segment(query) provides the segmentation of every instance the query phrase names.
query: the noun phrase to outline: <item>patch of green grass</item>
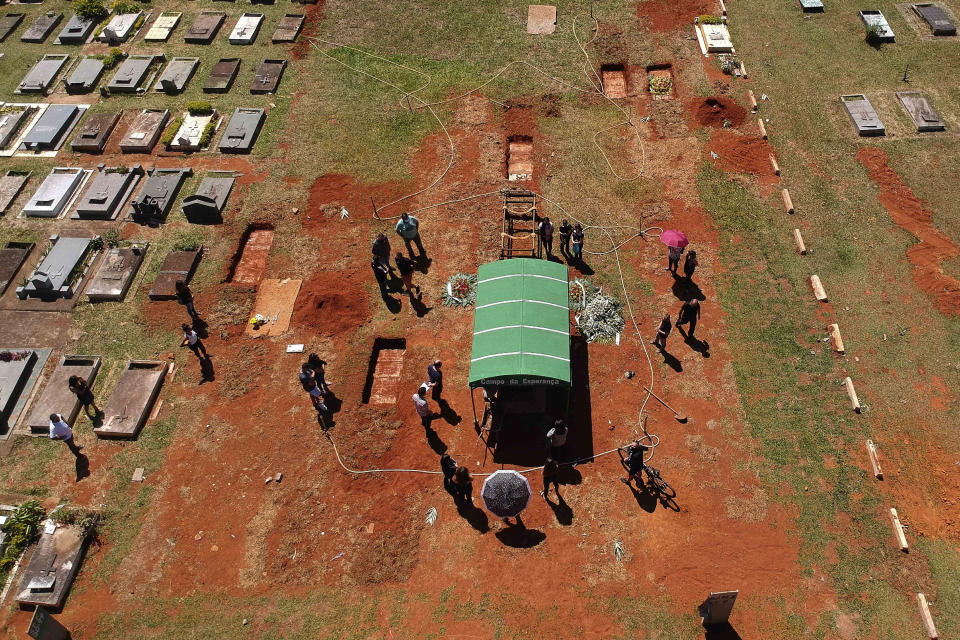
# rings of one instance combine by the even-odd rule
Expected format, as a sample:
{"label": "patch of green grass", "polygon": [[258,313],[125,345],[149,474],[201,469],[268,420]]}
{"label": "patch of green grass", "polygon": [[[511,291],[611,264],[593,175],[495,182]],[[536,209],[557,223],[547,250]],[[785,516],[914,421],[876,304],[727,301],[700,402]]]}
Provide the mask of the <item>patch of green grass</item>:
{"label": "patch of green grass", "polygon": [[960,607],[960,552],[946,540],[932,540],[928,538],[919,538],[915,544],[926,556],[936,587],[936,594],[926,593],[937,629],[941,637],[957,637],[960,632],[960,621],[956,614]]}

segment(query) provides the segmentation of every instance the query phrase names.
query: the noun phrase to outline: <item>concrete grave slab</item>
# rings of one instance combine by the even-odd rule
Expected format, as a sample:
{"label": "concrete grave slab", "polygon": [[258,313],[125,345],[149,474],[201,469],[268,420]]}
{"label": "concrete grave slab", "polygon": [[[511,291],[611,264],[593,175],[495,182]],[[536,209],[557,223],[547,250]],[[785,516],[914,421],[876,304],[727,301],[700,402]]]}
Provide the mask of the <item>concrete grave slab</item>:
{"label": "concrete grave slab", "polygon": [[17,405],[23,395],[27,394],[31,390],[33,385],[29,383],[30,376],[38,360],[37,351],[28,349],[0,349],[0,433],[7,434],[16,422],[15,416]]}
{"label": "concrete grave slab", "polygon": [[109,249],[94,274],[86,289],[86,295],[91,302],[106,301],[122,301],[134,279],[143,261],[149,245],[145,243],[138,243],[128,247],[118,247]]}
{"label": "concrete grave slab", "polygon": [[69,55],[63,54],[46,54],[30,69],[16,89],[14,93],[43,93],[52,85],[55,79],[69,59]]}
{"label": "concrete grave slab", "polygon": [[94,175],[89,187],[81,198],[71,218],[76,219],[92,219],[111,220],[116,219],[143,174],[143,169],[139,164],[129,168],[108,168],[101,165]]}
{"label": "concrete grave slab", "polygon": [[143,39],[148,42],[164,42],[168,40],[173,31],[178,24],[182,16],[182,12],[161,12],[145,35]]}
{"label": "concrete grave slab", "polygon": [[291,43],[295,41],[303,28],[305,18],[305,14],[285,14],[280,20],[276,29],[273,34],[271,39],[273,43]]}
{"label": "concrete grave slab", "polygon": [[48,520],[52,525],[52,532],[48,533],[46,527],[38,541],[29,562],[24,570],[15,599],[20,605],[34,605],[57,609],[62,608],[73,581],[81,565],[92,531],[85,531],[78,526],[57,524]]}
{"label": "concrete grave slab", "polygon": [[700,29],[708,52],[713,53],[732,53],[734,50],[729,32],[725,24],[698,24]]}
{"label": "concrete grave slab", "polygon": [[0,251],[0,296],[4,293],[22,267],[33,250],[35,244],[31,242],[8,242]]}
{"label": "concrete grave slab", "polygon": [[252,337],[279,336],[288,330],[296,299],[303,281],[294,279],[265,279],[259,285],[252,315],[260,315],[268,319],[264,325],[246,324],[245,335]]}
{"label": "concrete grave slab", "polygon": [[557,10],[555,6],[547,5],[529,5],[526,30],[528,34],[543,35],[551,34],[555,32],[557,23]]}
{"label": "concrete grave slab", "polygon": [[165,109],[161,110],[144,109],[136,118],[127,130],[119,145],[122,151],[128,153],[150,153],[161,135],[169,119],[169,111]]}
{"label": "concrete grave slab", "polygon": [[115,74],[106,87],[113,93],[135,93],[139,90],[150,67],[159,56],[150,55],[130,55],[123,61]]}
{"label": "concrete grave slab", "polygon": [[54,167],[28,202],[23,210],[23,214],[29,217],[42,217],[55,218],[60,216],[66,209],[68,204],[75,195],[89,172],[79,167]]}
{"label": "concrete grave slab", "polygon": [[91,247],[92,237],[66,237],[52,236],[53,246],[41,263],[28,278],[27,284],[16,289],[17,295],[21,300],[28,298],[39,298],[45,300],[54,300],[60,298],[72,298],[79,289],[87,268],[95,254]]}
{"label": "concrete grave slab", "polygon": [[236,24],[229,37],[230,44],[237,45],[248,45],[254,43],[264,19],[264,14],[248,12],[241,15]]}
{"label": "concrete grave slab", "polygon": [[77,134],[71,143],[71,148],[74,152],[97,153],[102,152],[110,135],[120,120],[121,112],[102,112],[89,115],[80,127]]}
{"label": "concrete grave slab", "polygon": [[25,14],[21,13],[8,13],[0,17],[0,42],[2,42],[17,28],[24,18]]}
{"label": "concrete grave slab", "polygon": [[799,0],[799,3],[803,12],[808,13],[820,13],[824,12],[824,5],[822,0]]}
{"label": "concrete grave slab", "polygon": [[201,149],[201,143],[204,131],[208,124],[218,122],[219,116],[215,110],[212,113],[203,115],[192,115],[188,112],[184,114],[181,125],[175,134],[172,141],[167,147],[169,150],[186,152],[191,151],[197,151]]}
{"label": "concrete grave slab", "polygon": [[157,278],[147,296],[154,300],[171,300],[176,298],[175,282],[181,280],[188,284],[202,256],[202,249],[182,251],[171,251],[164,260]]}
{"label": "concrete grave slab", "polygon": [[69,45],[77,45],[84,44],[91,35],[97,24],[97,20],[81,17],[75,13],[60,32],[55,42],[58,44]]}
{"label": "concrete grave slab", "polygon": [[208,224],[214,224],[222,221],[222,212],[231,192],[235,179],[234,177],[208,177],[204,178],[195,194],[184,199],[182,206],[182,210],[188,220],[193,223]]}
{"label": "concrete grave slab", "polygon": [[172,59],[163,72],[155,85],[155,90],[164,92],[168,94],[175,94],[183,91],[194,73],[199,63],[199,58],[193,57],[176,57]]}
{"label": "concrete grave slab", "polygon": [[115,14],[108,22],[101,31],[98,40],[102,42],[113,44],[119,44],[126,41],[134,32],[137,22],[143,15],[142,10],[135,13]]}
{"label": "concrete grave slab", "polygon": [[22,139],[21,148],[32,151],[45,151],[58,150],[62,145],[87,108],[87,105],[53,104],[46,109]]}
{"label": "concrete grave slab", "polygon": [[0,148],[5,150],[13,146],[12,144],[33,116],[39,111],[39,107],[30,105],[5,105],[0,112]]}
{"label": "concrete grave slab", "polygon": [[866,27],[876,26],[878,30],[878,37],[881,42],[895,42],[895,35],[881,11],[877,10],[860,10],[859,14],[862,21]]}
{"label": "concrete grave slab", "polygon": [[896,93],[897,97],[917,128],[917,132],[945,131],[945,124],[939,115],[934,109],[924,94],[918,91],[901,91]]}
{"label": "concrete grave slab", "polygon": [[878,115],[869,100],[862,93],[840,96],[841,102],[855,125],[860,136],[885,136],[885,128]]}
{"label": "concrete grave slab", "polygon": [[277,89],[287,64],[287,60],[277,59],[265,59],[258,67],[255,73],[253,81],[250,88],[250,93],[255,94],[274,93]]}
{"label": "concrete grave slab", "polygon": [[189,167],[182,169],[154,169],[150,170],[144,186],[138,197],[134,199],[128,212],[129,218],[138,223],[156,225],[164,221],[182,185],[186,178],[192,176],[192,171]]}
{"label": "concrete grave slab", "polygon": [[21,41],[31,43],[42,43],[56,27],[63,18],[63,14],[51,11],[38,17],[21,36]]}
{"label": "concrete grave slab", "polygon": [[146,421],[162,385],[167,368],[167,363],[162,361],[130,361],[121,375],[115,388],[103,410],[105,415],[102,425],[94,429],[94,433],[101,438],[136,438]]}
{"label": "concrete grave slab", "polygon": [[99,81],[104,69],[104,64],[100,59],[91,56],[87,56],[80,61],[68,78],[64,81],[67,92],[72,94],[81,93],[87,93],[93,90],[93,89]]}
{"label": "concrete grave slab", "polygon": [[204,11],[199,14],[185,34],[185,42],[189,43],[204,44],[208,44],[213,40],[226,17],[226,13],[213,11]]}
{"label": "concrete grave slab", "polygon": [[22,191],[28,180],[32,172],[18,171],[7,171],[5,175],[0,178],[0,214],[5,213],[10,207]]}
{"label": "concrete grave slab", "polygon": [[220,140],[219,148],[222,153],[249,153],[254,145],[265,120],[265,109],[246,108],[238,107],[234,112],[230,119]]}
{"label": "concrete grave slab", "polygon": [[40,397],[34,402],[32,411],[26,425],[33,434],[49,434],[49,414],[54,413],[60,414],[68,424],[73,425],[81,406],[78,398],[69,388],[69,377],[76,375],[85,379],[92,387],[101,364],[100,356],[64,355],[50,375]]}
{"label": "concrete grave slab", "polygon": [[208,77],[203,87],[203,92],[214,93],[225,93],[229,91],[239,70],[241,63],[240,58],[230,58],[226,59],[221,59],[215,64]]}
{"label": "concrete grave slab", "polygon": [[934,36],[951,36],[956,35],[957,31],[956,26],[950,15],[941,7],[932,3],[911,4],[912,10],[930,27],[931,31]]}

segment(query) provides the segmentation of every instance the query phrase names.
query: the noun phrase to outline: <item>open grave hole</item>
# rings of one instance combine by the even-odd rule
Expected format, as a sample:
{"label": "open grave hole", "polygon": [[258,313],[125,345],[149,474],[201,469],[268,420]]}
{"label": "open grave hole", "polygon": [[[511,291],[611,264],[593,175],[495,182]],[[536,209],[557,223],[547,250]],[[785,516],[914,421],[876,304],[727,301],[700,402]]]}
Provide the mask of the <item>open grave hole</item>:
{"label": "open grave hole", "polygon": [[601,78],[605,95],[610,98],[625,98],[628,94],[628,85],[629,77],[624,64],[616,63],[618,64],[607,64],[601,66]]}
{"label": "open grave hole", "polygon": [[529,136],[522,136],[518,135],[509,137],[507,143],[507,178],[512,181],[521,180],[529,180],[533,178],[533,138]]}
{"label": "open grave hole", "polygon": [[362,403],[380,406],[393,405],[397,399],[406,348],[406,340],[402,338],[376,338],[374,342],[370,357],[366,381],[362,395]]}
{"label": "open grave hole", "polygon": [[646,68],[648,90],[655,99],[668,99],[674,96],[674,82],[672,68],[670,63],[659,64],[651,65]]}
{"label": "open grave hole", "polygon": [[226,282],[249,284],[257,284],[265,267],[274,237],[274,229],[272,225],[263,223],[255,223],[248,226],[241,236],[238,248],[232,260]]}

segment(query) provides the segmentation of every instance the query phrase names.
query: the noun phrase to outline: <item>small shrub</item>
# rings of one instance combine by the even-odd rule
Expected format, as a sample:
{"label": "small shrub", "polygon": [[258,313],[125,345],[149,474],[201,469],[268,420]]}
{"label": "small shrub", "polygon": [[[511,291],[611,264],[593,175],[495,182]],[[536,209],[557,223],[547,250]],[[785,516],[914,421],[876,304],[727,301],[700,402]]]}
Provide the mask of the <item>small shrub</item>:
{"label": "small shrub", "polygon": [[210,143],[216,128],[216,122],[212,120],[206,124],[199,141],[199,148],[206,148]]}
{"label": "small shrub", "polygon": [[179,130],[183,123],[183,117],[178,117],[173,120],[161,138],[161,143],[169,147],[173,141],[176,134]]}
{"label": "small shrub", "polygon": [[101,237],[106,246],[110,248],[116,248],[122,242],[120,230],[116,228],[111,228],[103,233]]}
{"label": "small shrub", "polygon": [[866,27],[866,33],[865,38],[867,43],[874,46],[879,46],[881,43],[881,30],[879,25],[871,24]]}
{"label": "small shrub", "polygon": [[88,20],[93,20],[99,22],[108,16],[109,12],[101,0],[73,0],[73,7],[78,16]]}
{"label": "small shrub", "polygon": [[212,114],[214,110],[212,104],[206,101],[192,101],[187,103],[186,108],[189,114],[196,116]]}
{"label": "small shrub", "polygon": [[90,244],[90,248],[92,252],[100,251],[104,245],[104,241],[102,237],[98,235],[91,240]]}
{"label": "small shrub", "polygon": [[699,22],[702,24],[723,24],[722,18],[717,16],[704,14],[706,15],[699,16]]}
{"label": "small shrub", "polygon": [[138,3],[131,0],[116,0],[111,6],[112,11],[118,14],[134,14],[139,13],[141,9]]}
{"label": "small shrub", "polygon": [[122,49],[116,47],[111,49],[109,54],[97,56],[103,63],[105,69],[112,69],[127,56]]}
{"label": "small shrub", "polygon": [[51,518],[59,524],[69,526],[74,526],[79,528],[86,533],[92,529],[97,525],[99,518],[99,514],[95,511],[90,510],[78,507],[64,507],[51,514]]}
{"label": "small shrub", "polygon": [[199,229],[192,229],[178,231],[174,237],[172,248],[175,251],[185,251],[198,249],[202,244],[203,237]]}
{"label": "small shrub", "polygon": [[40,536],[40,524],[44,517],[45,512],[38,501],[32,500],[20,504],[7,521],[2,529],[7,535],[6,543],[0,556],[0,583],[4,582],[13,566],[23,551]]}

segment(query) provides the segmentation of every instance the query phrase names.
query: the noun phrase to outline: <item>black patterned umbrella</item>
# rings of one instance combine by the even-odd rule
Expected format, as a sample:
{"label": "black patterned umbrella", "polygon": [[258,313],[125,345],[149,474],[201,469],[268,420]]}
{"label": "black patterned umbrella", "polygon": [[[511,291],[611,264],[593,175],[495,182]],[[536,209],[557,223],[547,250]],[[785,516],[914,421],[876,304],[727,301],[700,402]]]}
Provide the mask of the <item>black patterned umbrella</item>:
{"label": "black patterned umbrella", "polygon": [[505,518],[518,516],[527,506],[532,495],[532,491],[528,481],[522,474],[513,470],[498,470],[489,476],[484,482],[481,493],[485,507],[492,513],[498,517]]}

